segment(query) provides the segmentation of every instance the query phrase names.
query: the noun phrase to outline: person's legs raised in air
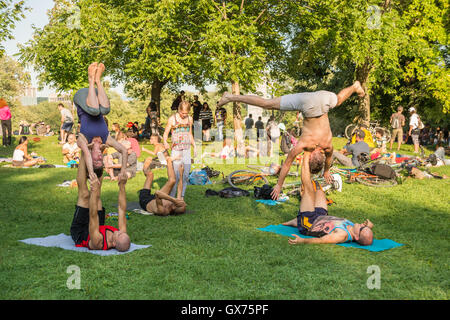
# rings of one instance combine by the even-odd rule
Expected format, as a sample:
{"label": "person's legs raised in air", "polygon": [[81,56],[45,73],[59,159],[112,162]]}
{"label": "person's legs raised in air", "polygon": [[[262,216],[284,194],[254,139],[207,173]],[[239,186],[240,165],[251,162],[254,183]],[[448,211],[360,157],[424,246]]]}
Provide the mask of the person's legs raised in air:
{"label": "person's legs raised in air", "polygon": [[344,101],[348,99],[353,93],[357,93],[359,97],[364,97],[365,95],[364,89],[362,87],[359,81],[355,81],[352,85],[341,90],[337,95],[338,99],[337,106],[341,105]]}
{"label": "person's legs raised in air", "polygon": [[219,101],[217,105],[219,107],[226,104],[230,102],[234,102],[243,103],[260,107],[265,109],[272,110],[272,109],[276,110],[280,110],[280,102],[281,98],[279,97],[274,98],[270,99],[266,99],[255,95],[235,95],[228,92],[225,92],[222,97]]}

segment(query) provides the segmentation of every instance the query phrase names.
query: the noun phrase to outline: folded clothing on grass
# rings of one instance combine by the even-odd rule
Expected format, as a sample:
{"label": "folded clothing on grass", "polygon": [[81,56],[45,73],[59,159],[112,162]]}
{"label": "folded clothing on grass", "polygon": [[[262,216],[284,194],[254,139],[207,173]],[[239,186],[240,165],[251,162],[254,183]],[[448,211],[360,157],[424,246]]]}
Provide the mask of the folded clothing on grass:
{"label": "folded clothing on grass", "polygon": [[76,247],[74,242],[70,236],[60,233],[62,234],[49,236],[41,238],[31,238],[22,240],[18,240],[23,243],[47,247],[55,247],[67,250],[82,252],[87,252],[93,254],[104,256],[126,254],[136,250],[147,248],[152,245],[138,245],[131,243],[129,250],[125,252],[120,252],[115,249],[105,250],[90,250],[84,247]]}
{"label": "folded clothing on grass", "polygon": [[[336,245],[347,247],[352,247],[367,250],[374,252],[378,252],[398,247],[404,245],[389,239],[382,239],[380,240],[374,239],[372,245],[368,246],[363,246],[355,242],[341,243]],[[285,226],[281,224],[277,225],[270,225],[264,228],[256,228],[259,230],[279,234],[285,236],[292,236],[292,234],[295,234],[302,238],[313,238],[310,236],[306,236],[301,234],[296,227],[289,226]]]}

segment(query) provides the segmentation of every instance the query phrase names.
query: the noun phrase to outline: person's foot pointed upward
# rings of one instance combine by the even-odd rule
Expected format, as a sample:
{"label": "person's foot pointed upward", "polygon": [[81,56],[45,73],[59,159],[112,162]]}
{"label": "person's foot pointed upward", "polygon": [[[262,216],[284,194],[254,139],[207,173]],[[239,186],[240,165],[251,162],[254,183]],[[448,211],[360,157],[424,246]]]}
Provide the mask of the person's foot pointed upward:
{"label": "person's foot pointed upward", "polygon": [[98,63],[97,69],[95,77],[95,80],[97,83],[101,81],[102,76],[105,70],[105,65],[102,63]]}
{"label": "person's foot pointed upward", "polygon": [[98,69],[98,64],[97,62],[93,62],[88,68],[88,73],[89,81],[95,81],[96,77],[97,67]]}
{"label": "person's foot pointed upward", "polygon": [[232,94],[228,92],[225,92],[217,104],[217,107],[220,107],[228,103],[229,101],[230,103],[230,99],[229,98]]}
{"label": "person's foot pointed upward", "polygon": [[353,85],[354,86],[359,97],[364,97],[365,95],[364,89],[362,88],[361,83],[357,80],[356,80]]}

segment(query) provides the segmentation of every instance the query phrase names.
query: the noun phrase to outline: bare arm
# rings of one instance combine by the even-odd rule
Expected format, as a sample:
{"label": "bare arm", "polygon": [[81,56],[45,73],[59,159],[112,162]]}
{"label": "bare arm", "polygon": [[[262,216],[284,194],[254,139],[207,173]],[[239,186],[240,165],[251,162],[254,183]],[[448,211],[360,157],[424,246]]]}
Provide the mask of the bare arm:
{"label": "bare arm", "polygon": [[271,194],[272,195],[272,199],[277,200],[281,191],[283,184],[293,162],[297,156],[299,154],[304,150],[304,146],[305,145],[300,142],[288,153],[288,155],[280,171],[278,181]]}
{"label": "bare arm", "polygon": [[170,147],[167,141],[168,139],[169,134],[171,129],[172,129],[172,122],[173,116],[168,119],[168,122],[166,126],[165,131],[163,135],[163,142],[164,146],[166,149],[170,149]]}
{"label": "bare arm", "polygon": [[347,236],[346,232],[341,230],[336,230],[338,231],[333,231],[333,232],[320,238],[302,238],[294,234],[291,234],[296,238],[294,239],[289,239],[288,243],[293,244],[335,244],[344,242],[347,240]]}
{"label": "bare arm", "polygon": [[90,235],[89,247],[92,249],[101,249],[103,242],[103,238],[99,230],[98,204],[100,196],[100,183],[97,179],[97,181],[91,182],[91,189],[89,201],[89,237]]}
{"label": "bare arm", "polygon": [[155,196],[160,199],[162,199],[170,201],[176,205],[178,205],[176,206],[180,205],[182,201],[184,204],[184,201],[180,199],[174,198],[167,194],[159,190],[155,192]]}
{"label": "bare arm", "polygon": [[119,175],[123,177],[121,178],[124,179],[126,175],[126,171],[128,159],[128,152],[126,148],[120,143],[109,135],[108,136],[106,143],[107,145],[112,147],[118,151],[122,154],[122,162],[121,171]]}
{"label": "bare arm", "polygon": [[119,180],[119,184],[118,182],[119,187],[118,206],[118,222],[119,230],[126,233],[127,231],[126,209],[127,204],[126,195],[126,191],[125,186],[127,181],[125,180]]}

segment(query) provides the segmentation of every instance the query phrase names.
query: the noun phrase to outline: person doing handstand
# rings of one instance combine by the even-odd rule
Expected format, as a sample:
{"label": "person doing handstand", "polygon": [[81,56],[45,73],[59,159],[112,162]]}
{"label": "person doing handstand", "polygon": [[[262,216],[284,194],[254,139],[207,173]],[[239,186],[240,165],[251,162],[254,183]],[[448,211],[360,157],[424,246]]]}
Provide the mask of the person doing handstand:
{"label": "person doing handstand", "polygon": [[333,148],[332,143],[332,135],[329,122],[328,115],[329,110],[340,105],[355,93],[360,97],[364,97],[365,93],[359,81],[355,81],[352,85],[343,89],[337,94],[327,91],[306,92],[293,94],[267,99],[258,96],[250,95],[234,95],[227,92],[223,95],[218,104],[218,107],[230,102],[239,102],[260,107],[269,110],[294,111],[300,111],[304,116],[302,132],[297,144],[288,154],[287,158],[283,165],[279,175],[278,184],[273,188],[272,197],[275,201],[281,193],[282,186],[293,162],[300,153],[304,151],[311,151],[311,168],[314,173],[318,173],[324,168],[323,176],[328,183],[332,183],[332,178],[329,170],[332,163]]}

